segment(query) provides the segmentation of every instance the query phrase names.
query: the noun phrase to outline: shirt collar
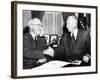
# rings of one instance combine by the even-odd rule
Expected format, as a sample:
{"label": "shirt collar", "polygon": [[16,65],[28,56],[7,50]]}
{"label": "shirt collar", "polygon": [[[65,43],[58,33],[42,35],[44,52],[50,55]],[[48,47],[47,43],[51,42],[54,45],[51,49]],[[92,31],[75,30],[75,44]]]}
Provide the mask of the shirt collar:
{"label": "shirt collar", "polygon": [[73,33],[76,41],[78,31],[77,27],[73,32],[72,34],[71,32],[71,37],[72,35]]}
{"label": "shirt collar", "polygon": [[31,32],[29,33],[31,34],[33,39],[35,40],[36,35]]}

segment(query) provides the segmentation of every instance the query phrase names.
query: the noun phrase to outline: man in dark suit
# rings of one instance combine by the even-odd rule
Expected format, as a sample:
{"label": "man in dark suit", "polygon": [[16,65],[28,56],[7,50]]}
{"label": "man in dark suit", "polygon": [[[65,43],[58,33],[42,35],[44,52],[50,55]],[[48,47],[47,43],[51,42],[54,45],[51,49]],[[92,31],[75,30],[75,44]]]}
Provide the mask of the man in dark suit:
{"label": "man in dark suit", "polygon": [[42,27],[41,22],[38,18],[34,18],[34,19],[29,20],[28,24],[29,30],[29,32],[24,34],[23,37],[23,69],[29,69],[39,66],[39,65],[48,61],[48,57],[49,59],[52,58],[54,50],[53,52],[53,49],[51,47],[47,47],[45,38],[43,37],[41,37],[41,31]]}
{"label": "man in dark suit", "polygon": [[81,63],[85,63],[90,65],[90,54],[91,56],[90,52],[91,54],[90,39],[90,35],[88,31],[82,29],[78,29],[77,21],[78,21],[76,16],[72,15],[68,17],[66,23],[67,24],[66,27],[67,28],[69,32],[64,33],[62,36],[61,43],[59,47],[55,49],[54,59],[61,60],[69,61],[70,62],[74,62],[80,60],[83,62]]}

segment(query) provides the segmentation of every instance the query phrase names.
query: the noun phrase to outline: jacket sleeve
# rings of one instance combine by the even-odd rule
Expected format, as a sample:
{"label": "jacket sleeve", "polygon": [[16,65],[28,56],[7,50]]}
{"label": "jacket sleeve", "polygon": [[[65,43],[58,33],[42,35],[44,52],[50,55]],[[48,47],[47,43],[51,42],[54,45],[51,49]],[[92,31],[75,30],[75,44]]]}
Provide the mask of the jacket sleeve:
{"label": "jacket sleeve", "polygon": [[86,38],[84,46],[84,54],[87,55],[85,54],[91,55],[91,39],[89,33],[86,37]]}
{"label": "jacket sleeve", "polygon": [[55,59],[59,59],[64,56],[65,47],[64,46],[64,40],[65,38],[63,34],[62,37],[60,41],[60,45],[56,48],[54,50],[54,57]]}
{"label": "jacket sleeve", "polygon": [[33,49],[33,48],[28,36],[24,36],[23,39],[23,56],[28,59],[39,59],[44,58],[43,51],[44,50],[39,50]]}

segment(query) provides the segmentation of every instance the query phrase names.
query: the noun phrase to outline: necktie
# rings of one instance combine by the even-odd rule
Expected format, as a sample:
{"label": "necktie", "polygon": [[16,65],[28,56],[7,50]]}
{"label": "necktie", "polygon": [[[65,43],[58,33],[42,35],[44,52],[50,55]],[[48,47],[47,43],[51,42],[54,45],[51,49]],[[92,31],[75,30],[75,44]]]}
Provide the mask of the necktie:
{"label": "necktie", "polygon": [[75,38],[73,33],[72,35],[71,39],[72,37],[72,43],[74,47],[75,44]]}
{"label": "necktie", "polygon": [[37,47],[37,37],[35,37],[35,42]]}

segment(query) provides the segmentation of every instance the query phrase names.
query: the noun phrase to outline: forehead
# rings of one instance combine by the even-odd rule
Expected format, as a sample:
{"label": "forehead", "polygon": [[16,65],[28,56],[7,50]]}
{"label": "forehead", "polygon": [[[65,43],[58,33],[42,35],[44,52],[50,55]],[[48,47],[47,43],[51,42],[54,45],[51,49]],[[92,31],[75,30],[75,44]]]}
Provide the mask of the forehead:
{"label": "forehead", "polygon": [[69,16],[66,22],[68,23],[71,22],[77,22],[77,18],[74,16]]}
{"label": "forehead", "polygon": [[28,23],[28,25],[35,24],[41,24],[41,21],[37,18],[33,19],[31,19]]}

